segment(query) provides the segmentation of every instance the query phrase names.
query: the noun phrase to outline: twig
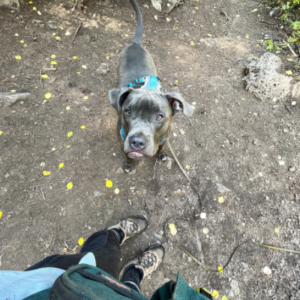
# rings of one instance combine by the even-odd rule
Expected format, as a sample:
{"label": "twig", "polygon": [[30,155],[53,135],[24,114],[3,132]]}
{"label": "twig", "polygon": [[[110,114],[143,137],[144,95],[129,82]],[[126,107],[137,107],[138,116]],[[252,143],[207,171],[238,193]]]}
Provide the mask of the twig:
{"label": "twig", "polygon": [[48,68],[44,67],[42,69],[43,72],[48,71],[55,71],[58,69],[53,67]]}
{"label": "twig", "polygon": [[154,167],[153,172],[153,176],[152,180],[155,180],[155,173],[156,165],[158,161],[158,159],[157,157]]}
{"label": "twig", "polygon": [[228,20],[229,22],[230,20],[230,19],[226,12],[225,11],[221,11],[220,13],[225,16]]}
{"label": "twig", "polygon": [[40,83],[41,83],[43,90],[44,88],[44,86],[42,78],[42,67],[40,70]]}
{"label": "twig", "polygon": [[40,188],[40,190],[44,200],[46,201],[42,188]]}
{"label": "twig", "polygon": [[74,34],[73,39],[71,44],[73,44],[74,41],[76,37],[78,32],[82,25],[82,23],[80,23]]}
{"label": "twig", "polygon": [[294,56],[298,57],[294,51],[289,44],[290,43],[286,43],[290,50]]}

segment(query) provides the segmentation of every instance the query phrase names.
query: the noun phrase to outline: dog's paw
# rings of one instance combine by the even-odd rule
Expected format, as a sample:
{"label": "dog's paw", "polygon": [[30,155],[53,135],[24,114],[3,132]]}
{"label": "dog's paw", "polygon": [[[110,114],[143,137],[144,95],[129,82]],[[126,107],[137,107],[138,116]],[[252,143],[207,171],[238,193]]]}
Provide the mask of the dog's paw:
{"label": "dog's paw", "polygon": [[128,174],[129,173],[133,170],[133,166],[128,164],[126,164],[123,169],[124,169],[124,172]]}
{"label": "dog's paw", "polygon": [[165,153],[161,153],[160,155],[159,153],[159,159],[161,159],[164,163],[167,159],[167,155]]}

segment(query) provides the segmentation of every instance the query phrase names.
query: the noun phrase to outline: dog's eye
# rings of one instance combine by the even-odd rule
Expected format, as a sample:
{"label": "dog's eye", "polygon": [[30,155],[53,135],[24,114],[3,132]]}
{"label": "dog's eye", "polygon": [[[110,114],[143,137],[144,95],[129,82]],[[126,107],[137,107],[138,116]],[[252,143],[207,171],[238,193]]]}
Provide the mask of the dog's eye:
{"label": "dog's eye", "polygon": [[127,109],[126,111],[125,109],[125,114],[128,116],[130,116],[131,113],[129,109]]}
{"label": "dog's eye", "polygon": [[163,115],[159,114],[158,114],[156,118],[157,121],[161,121],[163,119]]}

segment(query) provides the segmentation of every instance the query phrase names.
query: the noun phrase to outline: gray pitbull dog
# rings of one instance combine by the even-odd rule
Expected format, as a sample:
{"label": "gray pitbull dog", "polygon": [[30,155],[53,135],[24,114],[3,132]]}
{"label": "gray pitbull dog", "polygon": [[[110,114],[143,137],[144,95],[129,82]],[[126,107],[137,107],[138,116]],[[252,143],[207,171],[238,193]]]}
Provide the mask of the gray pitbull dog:
{"label": "gray pitbull dog", "polygon": [[112,106],[116,109],[118,114],[117,133],[118,139],[127,158],[127,162],[124,168],[125,173],[130,172],[133,168],[134,160],[146,156],[151,157],[157,154],[159,158],[165,161],[166,157],[163,147],[170,135],[171,119],[174,114],[181,111],[187,116],[191,116],[193,112],[194,107],[187,103],[178,92],[163,93],[152,57],[146,49],[142,47],[143,21],[141,12],[135,0],[130,0],[136,14],[137,26],[135,36],[132,43],[121,51],[118,72],[118,83],[116,88],[109,91],[109,98]]}

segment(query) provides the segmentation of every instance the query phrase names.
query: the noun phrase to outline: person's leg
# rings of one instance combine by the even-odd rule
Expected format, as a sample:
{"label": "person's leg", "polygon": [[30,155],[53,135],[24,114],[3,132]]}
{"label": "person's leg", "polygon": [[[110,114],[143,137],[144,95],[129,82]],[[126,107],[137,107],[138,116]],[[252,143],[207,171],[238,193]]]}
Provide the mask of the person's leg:
{"label": "person's leg", "polygon": [[107,230],[103,230],[95,233],[87,239],[79,254],[71,255],[55,255],[48,257],[27,269],[26,271],[37,269],[37,268],[52,267],[60,268],[66,270],[70,267],[77,264],[84,255],[89,252],[93,253],[96,259],[96,266],[116,278],[118,278],[120,269],[120,260],[121,256],[120,247],[127,239],[141,233],[147,228],[148,224],[146,219],[142,217],[128,217],[128,218],[115,225],[111,226]]}
{"label": "person's leg", "polygon": [[152,246],[151,246],[145,250],[141,257],[139,257],[131,261],[124,266],[121,272],[121,279],[120,281],[136,291],[140,292],[140,286],[144,278],[149,275],[156,270],[162,261],[165,251],[163,246],[157,244]]}

